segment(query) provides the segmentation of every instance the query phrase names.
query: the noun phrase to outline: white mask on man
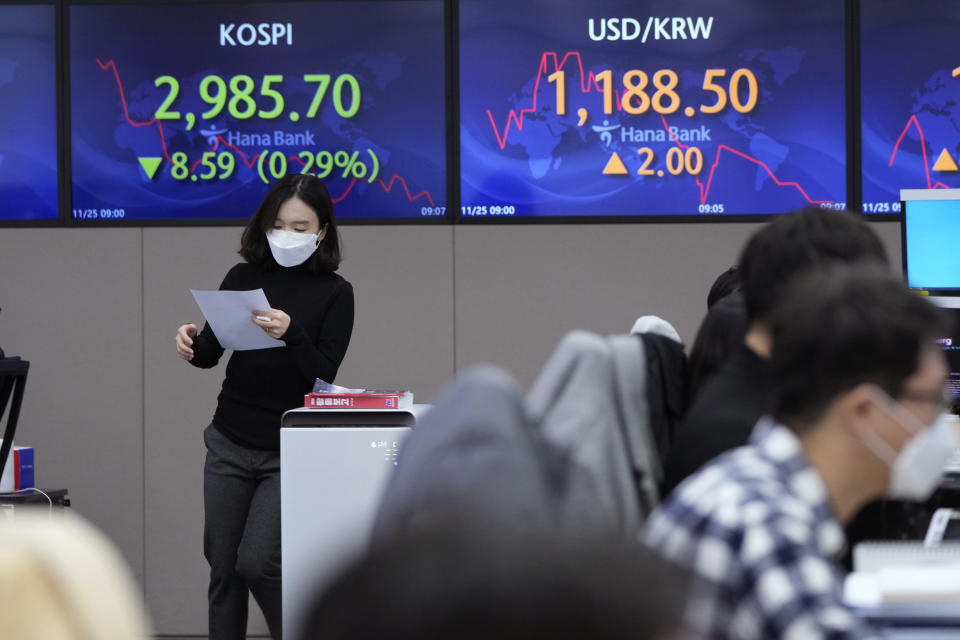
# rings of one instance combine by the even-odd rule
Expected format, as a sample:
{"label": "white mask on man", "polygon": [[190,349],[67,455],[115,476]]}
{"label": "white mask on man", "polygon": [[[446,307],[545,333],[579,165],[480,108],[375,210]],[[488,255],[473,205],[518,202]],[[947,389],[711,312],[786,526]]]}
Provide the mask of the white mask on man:
{"label": "white mask on man", "polygon": [[[890,479],[886,493],[890,497],[918,501],[926,500],[936,487],[942,475],[943,468],[960,443],[955,427],[946,414],[942,414],[929,426],[925,427],[897,403],[879,389],[877,403],[901,428],[913,435],[897,453],[887,442],[874,432],[868,432],[863,438],[864,444],[876,455],[890,466]],[[899,405],[897,410],[889,409],[891,404]]]}
{"label": "white mask on man", "polygon": [[265,234],[273,257],[278,264],[285,267],[292,267],[302,264],[313,255],[319,245],[320,234],[309,234],[274,229]]}

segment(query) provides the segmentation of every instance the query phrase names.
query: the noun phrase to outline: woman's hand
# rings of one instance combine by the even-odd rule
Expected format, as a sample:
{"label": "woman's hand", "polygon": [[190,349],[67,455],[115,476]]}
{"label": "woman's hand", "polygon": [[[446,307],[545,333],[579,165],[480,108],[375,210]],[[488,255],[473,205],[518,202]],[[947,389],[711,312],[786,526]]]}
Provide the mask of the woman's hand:
{"label": "woman's hand", "polygon": [[289,315],[282,311],[277,309],[271,309],[268,311],[254,311],[252,314],[252,322],[263,329],[270,337],[277,339],[281,338],[286,332],[290,324],[290,319]]}
{"label": "woman's hand", "polygon": [[193,359],[194,353],[192,349],[193,339],[197,333],[197,329],[196,325],[192,323],[180,325],[177,331],[176,336],[176,347],[178,356],[182,359],[189,361]]}

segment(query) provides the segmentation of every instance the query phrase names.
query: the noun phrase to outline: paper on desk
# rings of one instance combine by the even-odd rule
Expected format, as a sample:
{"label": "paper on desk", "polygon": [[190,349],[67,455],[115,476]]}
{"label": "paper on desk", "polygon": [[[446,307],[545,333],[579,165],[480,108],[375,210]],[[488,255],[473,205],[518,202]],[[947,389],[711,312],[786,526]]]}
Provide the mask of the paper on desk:
{"label": "paper on desk", "polygon": [[960,564],[948,562],[943,564],[933,565],[918,564],[885,567],[873,572],[851,572],[845,579],[843,599],[848,605],[860,607],[878,607],[884,605],[923,604],[956,604],[960,598]]}
{"label": "paper on desk", "polygon": [[225,349],[248,350],[271,348],[284,346],[284,342],[269,337],[263,329],[253,323],[251,319],[254,310],[266,310],[271,308],[263,289],[244,291],[232,291],[226,290],[206,291],[190,289],[193,296],[220,343]]}
{"label": "paper on desk", "polygon": [[351,393],[361,393],[367,390],[363,388],[349,388],[326,382],[320,378],[316,378],[312,391],[314,393],[338,393],[342,394]]}

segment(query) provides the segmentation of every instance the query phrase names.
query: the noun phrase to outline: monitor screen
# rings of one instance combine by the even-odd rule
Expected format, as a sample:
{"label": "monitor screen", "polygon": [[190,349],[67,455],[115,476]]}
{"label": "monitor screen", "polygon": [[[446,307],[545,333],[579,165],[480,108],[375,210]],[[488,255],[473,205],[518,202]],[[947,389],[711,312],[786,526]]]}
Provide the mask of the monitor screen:
{"label": "monitor screen", "polygon": [[58,219],[58,133],[56,82],[55,8],[51,5],[0,5],[0,221],[23,221],[54,220]]}
{"label": "monitor screen", "polygon": [[459,0],[459,36],[461,218],[537,217],[714,216],[781,213],[809,204],[846,207],[846,147],[844,3],[831,0],[810,0],[798,11],[764,0],[737,0],[720,3],[710,0],[599,0]]}
{"label": "monitor screen", "polygon": [[960,290],[960,197],[960,189],[939,190],[903,190],[903,241],[904,263],[908,285],[913,288],[928,290]]}
{"label": "monitor screen", "polygon": [[446,211],[446,162],[444,21],[442,0],[395,0],[280,3],[69,5],[69,42],[72,217],[78,220],[193,221],[249,218],[274,180],[288,173],[310,173],[323,178],[332,196],[337,220],[443,218]]}
{"label": "monitor screen", "polygon": [[948,331],[936,340],[942,348],[948,364],[948,376],[945,384],[956,402],[960,400],[960,299],[952,298],[933,297],[930,301],[942,308],[948,316]]}
{"label": "monitor screen", "polygon": [[955,41],[960,25],[960,4],[950,0],[871,0],[860,3],[862,155],[862,189],[863,211],[869,214],[897,214],[900,206],[899,189],[959,187],[960,115],[956,107],[960,92]]}

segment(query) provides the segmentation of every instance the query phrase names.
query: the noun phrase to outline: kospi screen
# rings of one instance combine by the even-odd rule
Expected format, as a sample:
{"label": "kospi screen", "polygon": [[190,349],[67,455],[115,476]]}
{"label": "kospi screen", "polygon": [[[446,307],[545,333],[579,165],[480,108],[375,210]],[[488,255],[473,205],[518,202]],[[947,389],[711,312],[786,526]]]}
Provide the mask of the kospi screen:
{"label": "kospi screen", "polygon": [[56,82],[55,12],[53,5],[0,5],[0,221],[56,220],[58,216],[57,133],[58,128]]}
{"label": "kospi screen", "polygon": [[861,3],[861,53],[862,179],[863,209],[865,213],[898,213],[900,208],[900,189],[960,188],[960,108],[960,53],[955,45],[960,28],[960,4],[949,0],[869,0]]}
{"label": "kospi screen", "polygon": [[331,192],[337,219],[412,219],[444,217],[446,205],[446,157],[443,4],[440,0],[402,0],[243,4],[71,5],[69,15],[72,216],[79,220],[129,220],[158,221],[249,218],[273,181],[288,173],[310,173],[322,178]]}
{"label": "kospi screen", "polygon": [[811,0],[799,8],[787,2],[764,0],[597,1],[563,0],[461,0],[459,4],[462,217],[605,216],[772,214],[809,204],[842,208],[846,199],[844,4],[833,0]]}

